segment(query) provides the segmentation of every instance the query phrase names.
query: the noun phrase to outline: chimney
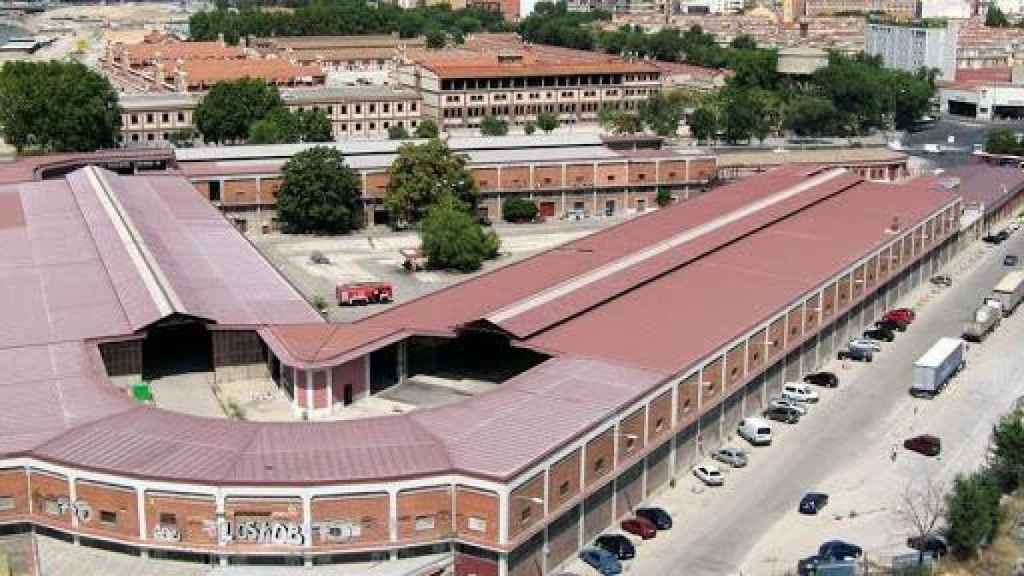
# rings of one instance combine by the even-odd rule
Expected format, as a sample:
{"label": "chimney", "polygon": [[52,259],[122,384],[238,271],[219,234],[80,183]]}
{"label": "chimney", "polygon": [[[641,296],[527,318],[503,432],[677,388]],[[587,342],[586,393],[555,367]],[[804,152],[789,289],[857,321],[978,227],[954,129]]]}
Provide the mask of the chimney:
{"label": "chimney", "polygon": [[224,47],[226,46],[225,38],[223,33],[218,33],[217,40],[217,44],[218,42],[219,46]]}
{"label": "chimney", "polygon": [[894,216],[890,225],[886,232],[894,234],[899,233],[901,229],[901,225],[900,220],[898,216]]}

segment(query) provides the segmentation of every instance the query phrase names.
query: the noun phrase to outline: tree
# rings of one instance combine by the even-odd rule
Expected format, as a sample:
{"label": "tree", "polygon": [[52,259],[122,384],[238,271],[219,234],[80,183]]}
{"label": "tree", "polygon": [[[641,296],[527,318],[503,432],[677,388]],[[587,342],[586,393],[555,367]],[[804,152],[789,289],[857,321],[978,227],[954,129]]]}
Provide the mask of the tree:
{"label": "tree", "polygon": [[416,138],[425,139],[430,139],[437,138],[439,134],[437,123],[430,119],[424,119],[418,124],[414,132]]}
{"label": "tree", "polygon": [[422,249],[428,260],[428,267],[440,269],[452,269],[464,272],[469,272],[479,269],[483,261],[497,256],[501,244],[494,231],[485,231],[472,215],[466,210],[463,203],[449,195],[443,195],[435,205],[431,206],[421,225],[421,235]]}
{"label": "tree", "polygon": [[505,221],[510,222],[528,222],[533,220],[537,217],[538,209],[535,203],[523,198],[513,197],[504,201],[502,205],[502,216]]}
{"label": "tree", "polygon": [[284,107],[284,103],[275,87],[267,85],[264,81],[248,78],[215,84],[199,104],[194,115],[195,125],[206,142],[223,143],[246,141],[249,136],[250,127],[256,122],[269,116],[271,112]]}
{"label": "tree", "polygon": [[277,215],[287,231],[295,233],[320,233],[337,234],[346,233],[361,225],[361,184],[358,175],[346,165],[342,153],[331,147],[317,146],[296,154],[284,165],[282,183],[277,196]]}
{"label": "tree", "polygon": [[667,137],[676,136],[680,124],[684,118],[687,106],[691,104],[693,100],[691,96],[681,91],[658,92],[649,97],[641,106],[639,113],[644,124],[659,136]]}
{"label": "tree", "polygon": [[545,133],[549,133],[556,129],[559,125],[559,121],[557,117],[554,113],[547,112],[538,113],[536,120],[536,126]]}
{"label": "tree", "polygon": [[989,463],[993,474],[1003,493],[1010,493],[1016,490],[1024,481],[1024,422],[1021,411],[1015,411],[1004,416],[1000,420],[993,428],[989,453]]}
{"label": "tree", "polygon": [[751,95],[751,90],[732,90],[724,94],[722,114],[723,120],[723,129],[726,142],[735,143],[749,140],[764,119],[759,109],[759,104]]}
{"label": "tree", "polygon": [[616,110],[612,108],[605,108],[599,114],[599,120],[606,129],[616,134],[634,134],[643,131],[644,123],[640,115]]}
{"label": "tree", "polygon": [[1023,148],[1016,135],[1013,131],[1007,128],[996,128],[989,131],[986,136],[985,147],[985,151],[991,154],[1020,155]]}
{"label": "tree", "polygon": [[947,497],[946,521],[948,526],[947,540],[960,555],[971,556],[995,534],[999,521],[999,506],[1000,494],[995,480],[988,470],[983,469],[966,475],[960,474],[955,478],[952,491]]}
{"label": "tree", "polygon": [[309,111],[300,109],[292,111],[282,108],[273,109],[266,117],[254,122],[250,128],[249,143],[259,144],[317,142],[324,142],[333,140],[330,122],[326,115],[320,111]]}
{"label": "tree", "polygon": [[444,48],[447,42],[446,35],[439,28],[434,28],[427,31],[425,35],[426,46],[430,49],[440,49]]}
{"label": "tree", "polygon": [[532,122],[527,122],[524,126],[524,132],[526,135],[530,135],[534,134],[536,130],[536,125]]}
{"label": "tree", "polygon": [[384,202],[392,217],[393,222],[416,222],[428,207],[436,203],[445,195],[450,195],[469,208],[475,208],[478,200],[478,186],[466,166],[466,156],[455,154],[440,139],[433,139],[419,146],[408,142],[399,148],[397,157],[389,168],[390,179]]}
{"label": "tree", "polygon": [[757,44],[754,38],[748,34],[740,34],[733,39],[730,43],[730,48],[741,50],[753,50],[757,49]]}
{"label": "tree", "polygon": [[172,146],[182,148],[190,148],[194,146],[194,142],[196,135],[195,129],[191,127],[187,127],[171,132],[168,136],[168,140]]}
{"label": "tree", "polygon": [[691,114],[689,122],[691,133],[699,142],[714,142],[717,138],[720,127],[717,113],[713,106],[705,104],[698,108]]}
{"label": "tree", "polygon": [[495,116],[487,116],[481,121],[480,128],[481,134],[487,136],[505,136],[508,132],[508,126],[507,122]]}
{"label": "tree", "polygon": [[116,146],[121,122],[121,110],[118,104],[116,92],[105,77],[76,62],[41,62],[9,61],[0,68],[0,133],[7,142],[19,151],[30,149],[46,152],[89,151]]}
{"label": "tree", "polygon": [[997,4],[993,3],[990,3],[986,12],[985,21],[985,27],[1009,27],[1010,23],[1007,17]]}
{"label": "tree", "polygon": [[673,199],[670,190],[666,187],[660,186],[657,190],[655,201],[659,207],[664,207],[672,203]]}
{"label": "tree", "polygon": [[[934,534],[939,522],[946,514],[946,496],[944,487],[929,476],[917,486],[908,482],[905,486],[900,498],[896,514],[911,530],[914,536],[923,541],[926,537]],[[923,563],[923,547],[919,552],[919,564]]]}
{"label": "tree", "polygon": [[835,123],[838,116],[838,112],[833,104],[828,100],[820,97],[810,96],[799,96],[789,103],[783,125],[800,136],[826,136],[835,135],[837,130]]}
{"label": "tree", "polygon": [[410,135],[404,126],[394,125],[388,128],[388,138],[391,140],[398,140],[409,139]]}

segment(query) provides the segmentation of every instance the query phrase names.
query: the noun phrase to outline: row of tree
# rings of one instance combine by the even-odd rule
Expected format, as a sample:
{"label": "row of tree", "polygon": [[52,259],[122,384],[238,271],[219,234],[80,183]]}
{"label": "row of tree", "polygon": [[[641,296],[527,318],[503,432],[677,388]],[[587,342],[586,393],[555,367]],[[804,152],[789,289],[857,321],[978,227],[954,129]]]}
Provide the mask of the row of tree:
{"label": "row of tree", "polygon": [[[442,140],[434,138],[423,144],[403,144],[389,170],[389,184],[384,201],[394,223],[418,225],[423,248],[430,267],[466,271],[478,270],[483,261],[498,256],[500,242],[494,232],[483,228],[475,215],[479,197],[479,190],[467,167],[467,157],[452,152]],[[346,233],[362,226],[361,183],[357,173],[345,164],[343,155],[335,148],[317,146],[297,154],[285,164],[277,200],[277,216],[289,233]]]}
{"label": "row of tree", "polygon": [[482,31],[494,32],[511,30],[498,11],[474,7],[453,10],[446,4],[405,9],[389,3],[372,4],[359,0],[316,0],[289,10],[266,10],[251,6],[238,9],[222,6],[213,10],[194,13],[189,19],[190,37],[196,40],[214,40],[221,34],[230,44],[236,44],[241,37],[252,35],[257,37],[288,36],[398,34],[404,38],[425,35],[432,44],[444,43],[446,36],[459,40],[466,34]]}
{"label": "row of tree", "polygon": [[309,142],[324,142],[333,140],[331,124],[324,111],[288,110],[276,87],[257,79],[243,79],[216,83],[198,105],[194,115],[195,126],[204,141],[220,144],[245,143],[263,144]]}

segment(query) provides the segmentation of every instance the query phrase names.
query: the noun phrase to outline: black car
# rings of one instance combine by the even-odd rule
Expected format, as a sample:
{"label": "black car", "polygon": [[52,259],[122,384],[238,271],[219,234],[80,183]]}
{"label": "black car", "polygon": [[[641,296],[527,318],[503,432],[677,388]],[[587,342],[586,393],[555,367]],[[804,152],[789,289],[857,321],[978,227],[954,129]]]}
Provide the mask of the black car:
{"label": "black car", "polygon": [[1004,257],[1003,266],[1014,267],[1018,266],[1019,262],[1019,257],[1013,254],[1009,254]]}
{"label": "black car", "polygon": [[790,424],[794,424],[800,421],[800,414],[795,408],[782,406],[772,406],[765,410],[763,414],[765,418]]}
{"label": "black car", "polygon": [[1006,240],[1010,237],[1010,233],[1008,230],[1004,229],[999,232],[995,235],[1000,239],[1001,242]]}
{"label": "black car", "polygon": [[839,384],[839,380],[837,375],[831,372],[824,371],[810,373],[804,376],[803,380],[805,383],[828,388],[836,388]]}
{"label": "black car", "polygon": [[894,319],[885,319],[877,321],[874,325],[875,328],[883,329],[892,332],[905,332],[907,328],[908,324]]}
{"label": "black car", "polygon": [[799,504],[799,513],[812,515],[816,514],[828,504],[828,495],[820,492],[809,492],[803,496]]}
{"label": "black car", "polygon": [[616,556],[617,559],[622,560],[631,559],[635,557],[635,549],[631,541],[625,536],[618,534],[602,535],[597,538],[595,542],[596,546]]}
{"label": "black car", "polygon": [[948,554],[948,545],[945,539],[941,536],[934,534],[929,534],[923,537],[911,537],[907,539],[907,546],[912,549],[930,555],[934,558],[939,558]]}
{"label": "black car", "polygon": [[832,540],[824,543],[819,547],[818,556],[825,559],[831,559],[840,561],[852,558],[856,559],[862,556],[863,552],[862,548],[856,545],[837,540]]}
{"label": "black car", "polygon": [[875,328],[867,330],[863,333],[863,337],[873,340],[891,342],[895,339],[894,333],[890,330],[882,328]]}
{"label": "black car", "polygon": [[999,233],[986,235],[982,240],[987,243],[992,244],[999,244],[1006,240],[1009,236],[1003,236],[1005,231]]}
{"label": "black car", "polygon": [[646,519],[652,522],[659,531],[664,530],[672,529],[672,518],[664,509],[653,507],[647,508],[640,508],[635,511],[635,515]]}

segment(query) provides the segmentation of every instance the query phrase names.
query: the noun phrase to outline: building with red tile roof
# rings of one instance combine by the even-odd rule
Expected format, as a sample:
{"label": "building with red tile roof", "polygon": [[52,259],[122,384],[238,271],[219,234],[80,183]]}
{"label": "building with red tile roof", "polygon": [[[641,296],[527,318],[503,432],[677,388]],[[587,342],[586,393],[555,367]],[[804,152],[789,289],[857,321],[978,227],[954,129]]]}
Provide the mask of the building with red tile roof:
{"label": "building with red tile roof", "polygon": [[[788,165],[648,214],[352,323],[326,323],[179,175],[121,177],[91,166],[54,180],[0,185],[0,287],[17,297],[0,300],[6,325],[0,332],[1,388],[9,409],[0,428],[0,523],[29,524],[137,550],[163,551],[200,561],[298,558],[312,564],[344,561],[347,554],[414,555],[428,549],[450,551],[455,575],[547,574],[695,461],[699,450],[717,446],[743,416],[759,413],[772,393],[834,355],[840,345],[945,263],[959,248],[961,198],[938,178],[919,178],[903,184],[870,183],[843,169]],[[218,382],[263,373],[273,379],[308,422],[251,422],[197,417],[137,404],[116,384],[183,359],[207,362]],[[458,401],[398,414],[340,421],[315,421],[340,407],[403,385],[410,375],[491,364],[507,370],[491,390]],[[1019,194],[1000,201],[1019,209]]]}

